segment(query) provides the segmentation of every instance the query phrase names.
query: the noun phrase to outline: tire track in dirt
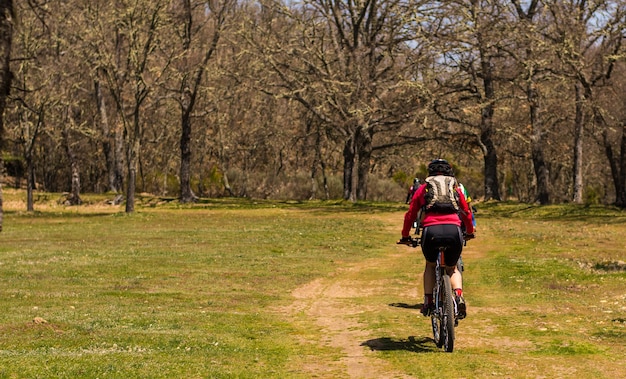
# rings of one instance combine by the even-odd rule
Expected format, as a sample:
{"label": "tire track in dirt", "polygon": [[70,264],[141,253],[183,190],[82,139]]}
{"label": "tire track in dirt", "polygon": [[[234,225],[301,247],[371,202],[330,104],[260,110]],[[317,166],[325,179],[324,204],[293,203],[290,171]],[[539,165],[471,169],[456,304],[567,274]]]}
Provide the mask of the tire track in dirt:
{"label": "tire track in dirt", "polygon": [[295,301],[281,311],[296,318],[306,316],[307,322],[313,324],[321,330],[323,337],[322,344],[340,351],[340,358],[336,360],[325,359],[321,357],[315,362],[309,362],[305,364],[304,370],[317,378],[413,378],[399,372],[393,372],[386,361],[376,356],[376,352],[362,344],[373,337],[358,320],[359,313],[374,310],[379,307],[388,307],[388,304],[370,305],[355,304],[356,298],[366,297],[385,290],[385,284],[378,281],[359,280],[359,273],[384,264],[391,257],[383,257],[362,262],[347,268],[341,268],[331,276],[317,279],[298,288],[291,293]]}

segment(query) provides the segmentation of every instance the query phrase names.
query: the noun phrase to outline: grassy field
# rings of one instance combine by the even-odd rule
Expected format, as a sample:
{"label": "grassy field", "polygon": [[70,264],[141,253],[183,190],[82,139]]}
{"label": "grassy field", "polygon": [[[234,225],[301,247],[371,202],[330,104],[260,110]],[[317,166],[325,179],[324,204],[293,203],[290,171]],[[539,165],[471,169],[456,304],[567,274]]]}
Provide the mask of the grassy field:
{"label": "grassy field", "polygon": [[422,257],[419,250],[396,245],[405,204],[355,204],[339,202],[268,202],[244,200],[205,200],[190,206],[141,196],[135,213],[126,216],[122,208],[105,204],[104,197],[85,197],[89,204],[78,207],[59,206],[53,193],[36,196],[35,213],[24,212],[23,193],[4,190],[5,213],[0,252],[0,378],[441,378],[567,378],[571,377],[622,378],[626,369],[626,240],[626,213],[611,208],[567,206],[541,207],[507,203],[479,204],[477,239],[469,243],[464,253],[468,318],[458,326],[455,353],[444,353],[433,345],[427,319],[420,318]]}

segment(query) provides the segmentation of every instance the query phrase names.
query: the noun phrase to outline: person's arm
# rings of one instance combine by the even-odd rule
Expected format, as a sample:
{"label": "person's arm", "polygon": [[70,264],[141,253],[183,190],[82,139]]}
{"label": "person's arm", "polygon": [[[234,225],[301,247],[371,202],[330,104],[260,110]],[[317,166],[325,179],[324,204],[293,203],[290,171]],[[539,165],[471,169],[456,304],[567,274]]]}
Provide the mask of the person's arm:
{"label": "person's arm", "polygon": [[457,188],[457,192],[459,196],[461,212],[460,213],[461,219],[465,227],[466,234],[474,234],[474,226],[472,220],[472,214],[464,195],[460,188]]}

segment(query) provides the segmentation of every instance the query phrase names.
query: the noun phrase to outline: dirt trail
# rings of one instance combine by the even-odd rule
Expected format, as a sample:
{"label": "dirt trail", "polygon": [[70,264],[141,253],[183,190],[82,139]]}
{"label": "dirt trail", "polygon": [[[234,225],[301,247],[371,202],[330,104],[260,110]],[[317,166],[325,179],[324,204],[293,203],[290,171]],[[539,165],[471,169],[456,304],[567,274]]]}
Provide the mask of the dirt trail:
{"label": "dirt trail", "polygon": [[[389,257],[366,261],[354,266],[340,270],[332,276],[315,280],[293,291],[294,302],[283,311],[294,316],[299,315],[305,315],[309,323],[315,324],[325,337],[322,343],[326,346],[339,350],[341,358],[337,361],[307,362],[305,369],[312,377],[327,378],[413,378],[400,373],[394,373],[385,361],[377,357],[378,353],[363,344],[373,338],[358,320],[358,315],[366,310],[371,310],[377,307],[389,307],[385,304],[365,306],[361,304],[356,304],[355,298],[367,296],[383,290],[385,286],[379,282],[370,282],[363,280],[358,280],[359,272],[384,264]],[[415,293],[406,296],[416,297]]]}
{"label": "dirt trail", "polygon": [[[396,246],[391,246],[391,253],[382,257],[367,260],[351,266],[341,268],[330,276],[317,279],[294,290],[292,294],[294,302],[280,311],[292,320],[302,320],[301,322],[317,327],[324,337],[319,343],[339,352],[339,359],[320,359],[316,357],[305,358],[304,371],[312,377],[323,378],[413,378],[403,373],[393,371],[385,360],[378,358],[381,352],[366,343],[378,336],[372,336],[365,326],[360,324],[358,315],[366,311],[386,311],[390,304],[371,304],[365,305],[357,299],[383,293],[389,289],[381,280],[365,280],[363,273],[368,270],[389,265],[401,255],[392,255]],[[405,293],[398,294],[401,298],[417,299],[417,286],[407,286]],[[397,216],[389,220],[389,225],[398,224]]]}

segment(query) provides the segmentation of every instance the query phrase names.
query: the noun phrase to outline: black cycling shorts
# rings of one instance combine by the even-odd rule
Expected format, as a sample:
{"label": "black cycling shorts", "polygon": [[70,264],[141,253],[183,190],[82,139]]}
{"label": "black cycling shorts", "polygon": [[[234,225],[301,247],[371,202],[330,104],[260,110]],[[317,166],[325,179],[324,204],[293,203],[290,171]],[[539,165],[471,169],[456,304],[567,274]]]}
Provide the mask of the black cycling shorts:
{"label": "black cycling shorts", "polygon": [[422,251],[425,258],[428,262],[435,262],[437,258],[440,245],[447,247],[444,254],[445,266],[455,266],[462,252],[463,242],[462,232],[459,226],[451,224],[442,224],[429,226],[424,228],[421,240]]}

